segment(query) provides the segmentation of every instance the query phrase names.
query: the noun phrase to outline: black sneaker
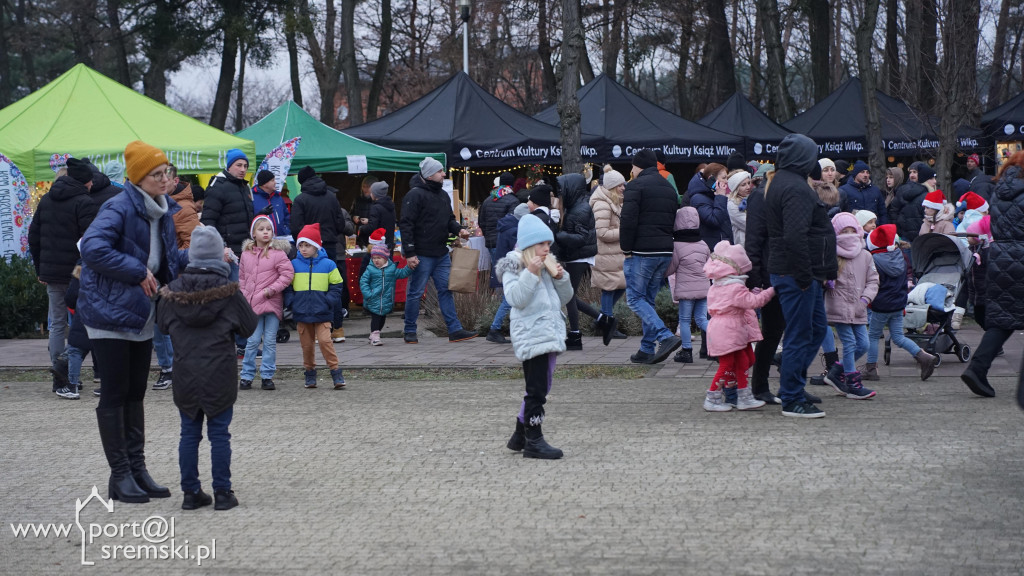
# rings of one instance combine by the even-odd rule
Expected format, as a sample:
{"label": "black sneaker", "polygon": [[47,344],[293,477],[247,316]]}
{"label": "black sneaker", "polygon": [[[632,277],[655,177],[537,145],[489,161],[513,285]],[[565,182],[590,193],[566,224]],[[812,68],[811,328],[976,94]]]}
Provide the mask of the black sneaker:
{"label": "black sneaker", "polygon": [[449,335],[449,342],[459,342],[469,340],[477,337],[479,335],[477,333],[463,329],[450,334]]}
{"label": "black sneaker", "polygon": [[194,493],[188,492],[184,492],[182,506],[181,506],[183,510],[194,510],[204,506],[210,505],[213,501],[210,495],[206,494],[200,489]]}
{"label": "black sneaker", "polygon": [[228,510],[237,506],[239,503],[232,490],[216,490],[214,495],[215,499],[214,510]]}
{"label": "black sneaker", "polygon": [[807,402],[796,401],[784,406],[782,410],[782,416],[802,418],[823,418],[826,414],[815,406]]}
{"label": "black sneaker", "polygon": [[984,397],[994,397],[996,393],[985,377],[978,376],[969,366],[961,375],[961,379],[969,388],[975,394]]}
{"label": "black sneaker", "polygon": [[770,392],[763,392],[755,395],[754,396],[755,399],[765,402],[767,404],[781,404],[781,400],[776,396]]}
{"label": "black sneaker", "polygon": [[692,349],[683,348],[678,351],[674,357],[674,362],[685,363],[693,363]]}
{"label": "black sneaker", "polygon": [[76,400],[80,399],[80,395],[77,390],[77,386],[65,386],[56,390],[55,393],[58,397],[66,399]]}
{"label": "black sneaker", "polygon": [[93,392],[94,396],[99,397],[100,397],[101,393],[101,388],[97,387],[98,388],[95,388]]}
{"label": "black sneaker", "polygon": [[261,390],[276,390],[276,388],[273,379],[266,378],[261,380]]}
{"label": "black sneaker", "polygon": [[241,379],[239,385],[239,389],[242,390],[251,390],[252,386],[252,380]]}
{"label": "black sneaker", "polygon": [[152,388],[154,390],[166,390],[172,386],[172,370],[164,371],[162,370],[157,380],[154,384]]}
{"label": "black sneaker", "polygon": [[809,384],[819,386],[824,386],[829,385],[825,381],[825,377],[828,372],[823,372],[817,376],[811,377],[808,381]]}
{"label": "black sneaker", "polygon": [[501,344],[508,344],[511,342],[506,339],[500,331],[491,329],[486,336],[486,340],[490,342]]}
{"label": "black sneaker", "polygon": [[673,335],[665,339],[660,342],[653,357],[648,363],[655,364],[664,361],[674,351],[681,346],[681,339],[678,337]]}
{"label": "black sneaker", "polygon": [[417,344],[418,342],[417,334],[414,332],[411,333],[407,332],[404,335],[404,342],[407,344]]}
{"label": "black sneaker", "polygon": [[627,339],[628,337],[627,335],[617,330],[614,330],[611,334],[611,338],[614,339]]}
{"label": "black sneaker", "polygon": [[806,402],[813,404],[819,404],[822,402],[821,398],[808,392],[804,390],[803,394]]}
{"label": "black sneaker", "polygon": [[630,361],[634,363],[646,364],[650,364],[652,359],[654,358],[654,355],[641,351],[639,351],[634,354],[630,356]]}

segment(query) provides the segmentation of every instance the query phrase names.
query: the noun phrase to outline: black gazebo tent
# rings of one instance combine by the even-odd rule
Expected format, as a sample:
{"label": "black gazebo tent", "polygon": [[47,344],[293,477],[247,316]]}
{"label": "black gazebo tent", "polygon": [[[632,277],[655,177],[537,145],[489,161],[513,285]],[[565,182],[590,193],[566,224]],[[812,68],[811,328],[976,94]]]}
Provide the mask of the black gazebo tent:
{"label": "black gazebo tent", "polygon": [[[803,113],[784,123],[784,127],[795,132],[807,135],[818,143],[820,156],[832,158],[862,158],[867,156],[866,136],[867,124],[864,112],[861,81],[857,78],[851,78],[826,98]],[[886,154],[896,156],[914,156],[933,152],[939,144],[936,134],[939,123],[938,118],[927,116],[900,100],[876,90],[880,117],[883,149]],[[963,151],[983,151],[981,129],[962,127],[958,132],[960,146]]]}
{"label": "black gazebo tent", "polygon": [[[348,134],[379,145],[420,152],[443,152],[447,154],[449,165],[469,168],[514,166],[525,164],[561,164],[560,130],[521,113],[487,92],[463,72],[458,72],[444,84],[412,103],[381,118],[343,131]],[[592,138],[583,134],[583,161],[593,161]]]}
{"label": "black gazebo tent", "polygon": [[779,143],[792,132],[772,120],[738,91],[714,110],[697,121],[701,125],[744,137],[746,143],[745,158],[774,159]]}
{"label": "black gazebo tent", "polygon": [[1024,91],[1004,103],[986,112],[981,118],[981,124],[986,133],[998,141],[1019,141],[1024,140]]}
{"label": "black gazebo tent", "polygon": [[[603,162],[628,162],[637,150],[644,148],[660,149],[670,163],[694,163],[715,159],[724,160],[730,153],[743,145],[743,137],[729,134],[688,121],[633,93],[603,73],[577,91],[581,115],[581,127],[584,133],[591,134],[599,138],[595,145],[598,154],[592,161]],[[556,105],[537,113],[533,118],[557,127],[560,121]]]}

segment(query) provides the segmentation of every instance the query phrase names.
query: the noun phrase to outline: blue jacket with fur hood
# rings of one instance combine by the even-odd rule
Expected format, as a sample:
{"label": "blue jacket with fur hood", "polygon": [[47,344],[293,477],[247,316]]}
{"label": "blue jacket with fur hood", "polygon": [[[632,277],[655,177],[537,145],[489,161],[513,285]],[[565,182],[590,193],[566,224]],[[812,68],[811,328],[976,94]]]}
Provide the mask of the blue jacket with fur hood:
{"label": "blue jacket with fur hood", "polygon": [[504,296],[512,308],[510,314],[510,334],[516,359],[522,361],[552,352],[560,353],[566,350],[565,342],[566,324],[561,310],[574,296],[568,273],[563,272],[561,279],[554,279],[542,266],[539,277],[528,270],[522,259],[522,252],[512,251],[498,262],[495,269],[502,279]]}

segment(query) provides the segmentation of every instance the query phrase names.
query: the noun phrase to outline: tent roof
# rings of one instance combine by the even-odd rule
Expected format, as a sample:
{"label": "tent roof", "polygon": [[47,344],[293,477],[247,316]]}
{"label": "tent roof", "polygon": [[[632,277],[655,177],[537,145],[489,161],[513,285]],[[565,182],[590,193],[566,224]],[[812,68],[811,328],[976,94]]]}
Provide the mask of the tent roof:
{"label": "tent roof", "polygon": [[[368,171],[416,172],[419,168],[419,163],[424,157],[423,153],[401,151],[376,145],[343,133],[322,123],[292,101],[287,101],[253,125],[237,133],[237,136],[254,140],[258,161],[276,147],[294,137],[302,137],[291,165],[292,174],[308,164],[318,172],[348,172],[348,155],[360,155],[366,157]],[[429,154],[444,164],[446,156],[442,153]]]}
{"label": "tent roof", "polygon": [[697,121],[701,125],[708,126],[729,133],[744,136],[747,140],[747,157],[774,157],[775,153],[772,147],[776,146],[788,135],[792,132],[774,121],[753,104],[742,93],[736,92],[713,111]]}
{"label": "tent roof", "polygon": [[997,139],[1018,140],[1024,139],[1024,91],[1009,100],[985,113],[981,118],[981,123],[986,132]]}
{"label": "tent roof", "polygon": [[558,129],[529,117],[490,94],[463,72],[458,72],[442,85],[414,102],[379,119],[347,129],[344,133],[381,145],[423,152],[444,151],[451,165],[475,167],[492,166],[512,166],[526,163],[561,164],[560,133]]}
{"label": "tent roof", "polygon": [[0,152],[8,156],[22,169],[28,182],[53,179],[54,174],[49,163],[51,155],[69,153],[77,157],[89,158],[98,165],[114,159],[122,161],[124,148],[131,141],[142,140],[163,150],[181,173],[212,173],[222,169],[226,150],[237,148],[252,156],[255,150],[252,142],[226,133],[176,111],[131,89],[79,63],[45,86],[0,111]]}
{"label": "tent roof", "polygon": [[[857,158],[867,156],[866,137],[867,125],[863,107],[862,84],[855,76],[844,83],[826,98],[803,113],[784,123],[784,127],[798,133],[807,135],[818,143],[822,155],[834,158]],[[926,116],[902,101],[876,90],[884,149],[887,153],[897,155],[915,155],[938,147],[936,131],[939,125],[938,118]],[[981,149],[981,130],[963,126],[958,132],[961,148],[965,150]]]}
{"label": "tent roof", "polygon": [[[726,158],[733,149],[742,145],[744,138],[691,122],[633,93],[607,75],[601,74],[582,87],[577,93],[581,114],[582,131],[599,137],[597,161],[605,162],[629,160],[639,148],[661,149],[669,161],[687,162],[716,157]],[[557,107],[552,105],[533,117],[554,126],[561,125]]]}

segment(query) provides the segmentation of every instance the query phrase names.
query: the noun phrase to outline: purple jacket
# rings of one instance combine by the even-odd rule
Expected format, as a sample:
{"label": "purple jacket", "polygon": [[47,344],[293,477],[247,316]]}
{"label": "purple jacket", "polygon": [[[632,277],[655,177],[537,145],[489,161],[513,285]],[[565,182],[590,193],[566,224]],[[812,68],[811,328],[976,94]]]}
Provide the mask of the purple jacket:
{"label": "purple jacket", "polygon": [[710,249],[702,239],[699,228],[700,222],[697,210],[688,206],[676,210],[673,255],[666,273],[666,277],[674,277],[673,298],[677,300],[699,300],[707,297],[710,285],[703,269],[710,256]]}

